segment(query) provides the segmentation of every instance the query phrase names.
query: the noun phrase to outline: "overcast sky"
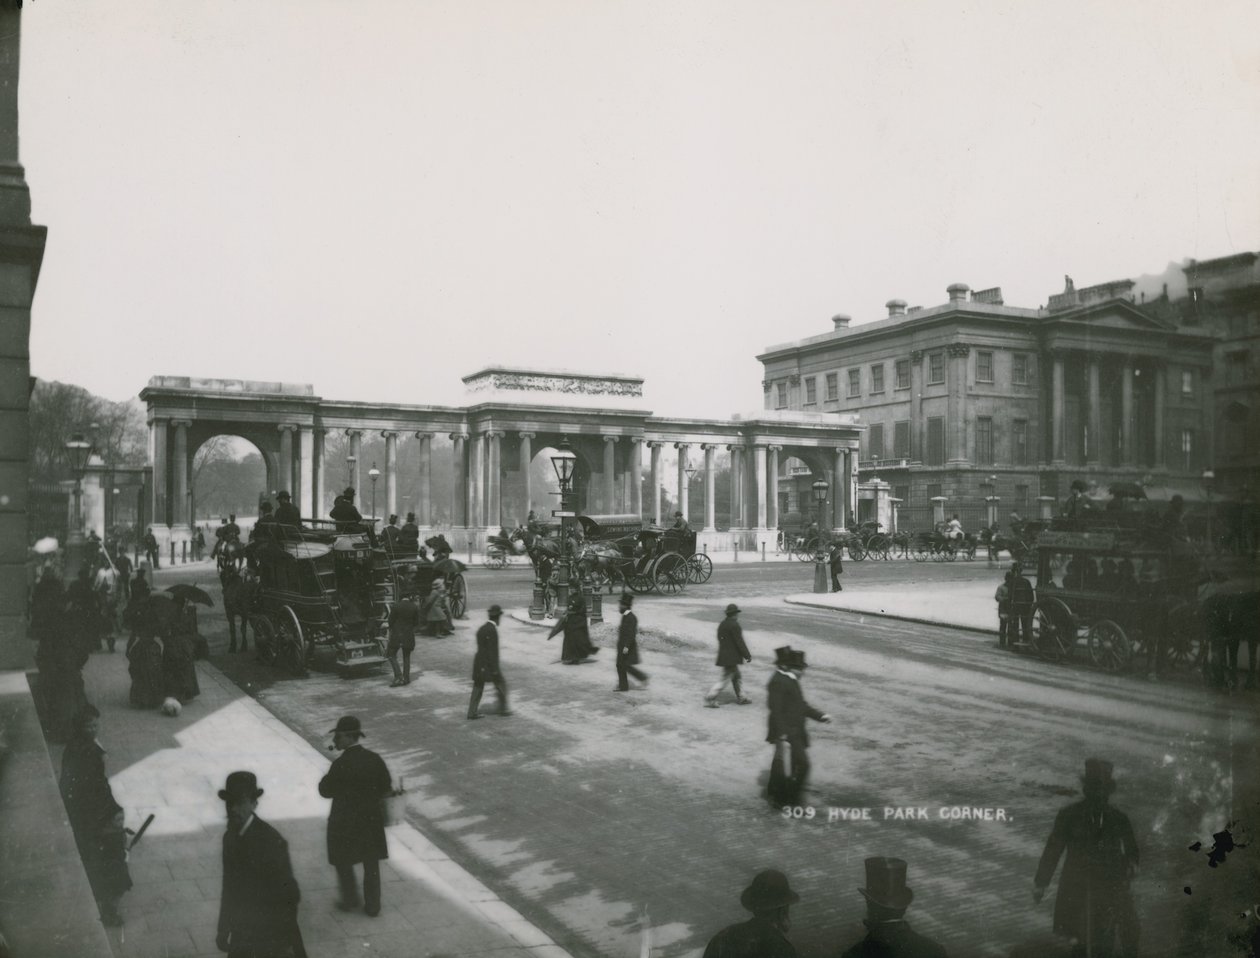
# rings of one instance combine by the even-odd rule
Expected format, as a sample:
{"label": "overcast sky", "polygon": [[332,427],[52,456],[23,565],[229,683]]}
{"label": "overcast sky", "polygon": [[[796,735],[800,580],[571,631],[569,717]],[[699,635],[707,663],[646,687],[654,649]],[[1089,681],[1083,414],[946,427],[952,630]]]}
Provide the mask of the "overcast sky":
{"label": "overcast sky", "polygon": [[1253,1],[929,2],[382,0],[35,0],[23,12],[21,148],[37,221],[50,230],[32,329],[32,372],[124,400],[156,373],[309,382],[326,398],[458,404],[461,376],[492,362],[635,373],[647,378],[647,406],[660,412],[715,416],[761,407],[759,352],[766,345],[830,330],[833,312],[874,321],[894,296],[925,307],[945,301],[948,283],[1003,287],[1008,305],[1040,306],[1070,272],[1078,286],[1162,270],[1169,261],[1260,249],[1260,10]]}

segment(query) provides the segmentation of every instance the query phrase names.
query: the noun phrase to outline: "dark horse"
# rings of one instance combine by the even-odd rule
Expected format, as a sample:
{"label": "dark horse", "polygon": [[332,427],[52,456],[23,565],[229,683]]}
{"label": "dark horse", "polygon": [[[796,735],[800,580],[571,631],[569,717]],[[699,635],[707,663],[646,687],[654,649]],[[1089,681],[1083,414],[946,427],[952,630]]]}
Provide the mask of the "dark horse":
{"label": "dark horse", "polygon": [[251,573],[247,573],[243,576],[234,568],[228,568],[221,573],[224,608],[228,621],[230,636],[229,653],[235,653],[237,649],[236,628],[236,619],[239,618],[241,638],[240,651],[247,652],[247,629],[248,617],[253,607],[258,587],[258,579]]}
{"label": "dark horse", "polygon": [[1212,685],[1222,688],[1237,686],[1238,662],[1242,639],[1247,640],[1249,664],[1245,688],[1254,689],[1257,685],[1257,655],[1260,639],[1260,591],[1234,593],[1219,593],[1205,598],[1200,606],[1204,633],[1209,646],[1208,679]]}

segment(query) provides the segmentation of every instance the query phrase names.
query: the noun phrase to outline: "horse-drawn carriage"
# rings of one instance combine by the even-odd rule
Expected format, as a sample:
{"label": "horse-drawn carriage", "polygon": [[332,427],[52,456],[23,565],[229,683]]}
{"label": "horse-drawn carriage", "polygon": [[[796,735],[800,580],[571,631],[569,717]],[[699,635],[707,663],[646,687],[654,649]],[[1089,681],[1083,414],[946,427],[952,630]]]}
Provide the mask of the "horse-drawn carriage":
{"label": "horse-drawn carriage", "polygon": [[940,523],[933,530],[913,533],[909,548],[915,561],[954,561],[960,557],[969,560],[974,559],[979,544],[976,536],[965,532],[961,538],[950,536],[945,529],[946,523]]}
{"label": "horse-drawn carriage", "polygon": [[249,544],[249,555],[259,581],[250,591],[249,624],[253,627],[259,656],[301,676],[320,659],[320,650],[332,650],[334,667],[345,674],[383,665],[391,604],[404,595],[427,596],[436,578],[444,579],[452,617],[460,617],[466,612],[467,596],[462,563],[448,558],[435,563],[421,560],[417,554],[392,552],[365,531],[338,531],[331,521],[305,520],[307,528],[273,525]]}
{"label": "horse-drawn carriage", "polygon": [[638,593],[678,594],[688,583],[697,584],[707,582],[712,573],[712,561],[708,556],[695,550],[696,536],[695,531],[644,526],[638,516],[584,516],[577,517],[584,538],[578,552],[578,564],[584,575],[589,574],[599,589],[607,585],[610,592],[619,587]]}

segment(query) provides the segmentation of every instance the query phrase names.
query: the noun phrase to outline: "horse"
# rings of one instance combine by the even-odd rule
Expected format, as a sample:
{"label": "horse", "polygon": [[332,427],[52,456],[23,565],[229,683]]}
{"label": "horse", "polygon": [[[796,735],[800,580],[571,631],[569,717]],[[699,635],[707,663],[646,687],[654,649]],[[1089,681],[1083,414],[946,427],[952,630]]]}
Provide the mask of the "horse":
{"label": "horse", "polygon": [[587,545],[580,554],[577,561],[577,569],[583,578],[594,577],[607,583],[610,596],[617,584],[623,580],[622,566],[627,561],[622,550],[612,543],[604,542],[595,542]]}
{"label": "horse", "polygon": [[237,652],[236,629],[236,618],[240,619],[241,642],[240,651],[247,652],[247,629],[248,617],[254,605],[259,583],[257,577],[250,573],[243,576],[234,568],[228,568],[221,573],[221,578],[225,614],[228,621],[230,637],[229,653]]}
{"label": "horse", "polygon": [[230,569],[238,573],[247,556],[247,546],[237,538],[221,540],[217,555],[217,567],[221,576]]}

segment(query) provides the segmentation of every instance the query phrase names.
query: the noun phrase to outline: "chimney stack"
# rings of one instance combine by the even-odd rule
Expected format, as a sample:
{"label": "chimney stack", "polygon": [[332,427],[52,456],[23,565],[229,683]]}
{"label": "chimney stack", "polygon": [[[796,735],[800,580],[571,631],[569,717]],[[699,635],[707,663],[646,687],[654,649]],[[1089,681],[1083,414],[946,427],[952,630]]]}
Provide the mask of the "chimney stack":
{"label": "chimney stack", "polygon": [[833,326],[835,330],[847,329],[850,324],[850,316],[843,314],[837,314],[832,317]]}
{"label": "chimney stack", "polygon": [[949,296],[949,300],[951,304],[958,304],[967,302],[967,295],[970,289],[968,285],[964,283],[954,283],[947,287],[947,292]]}
{"label": "chimney stack", "polygon": [[901,316],[906,314],[906,301],[899,299],[891,299],[885,303],[889,317]]}

